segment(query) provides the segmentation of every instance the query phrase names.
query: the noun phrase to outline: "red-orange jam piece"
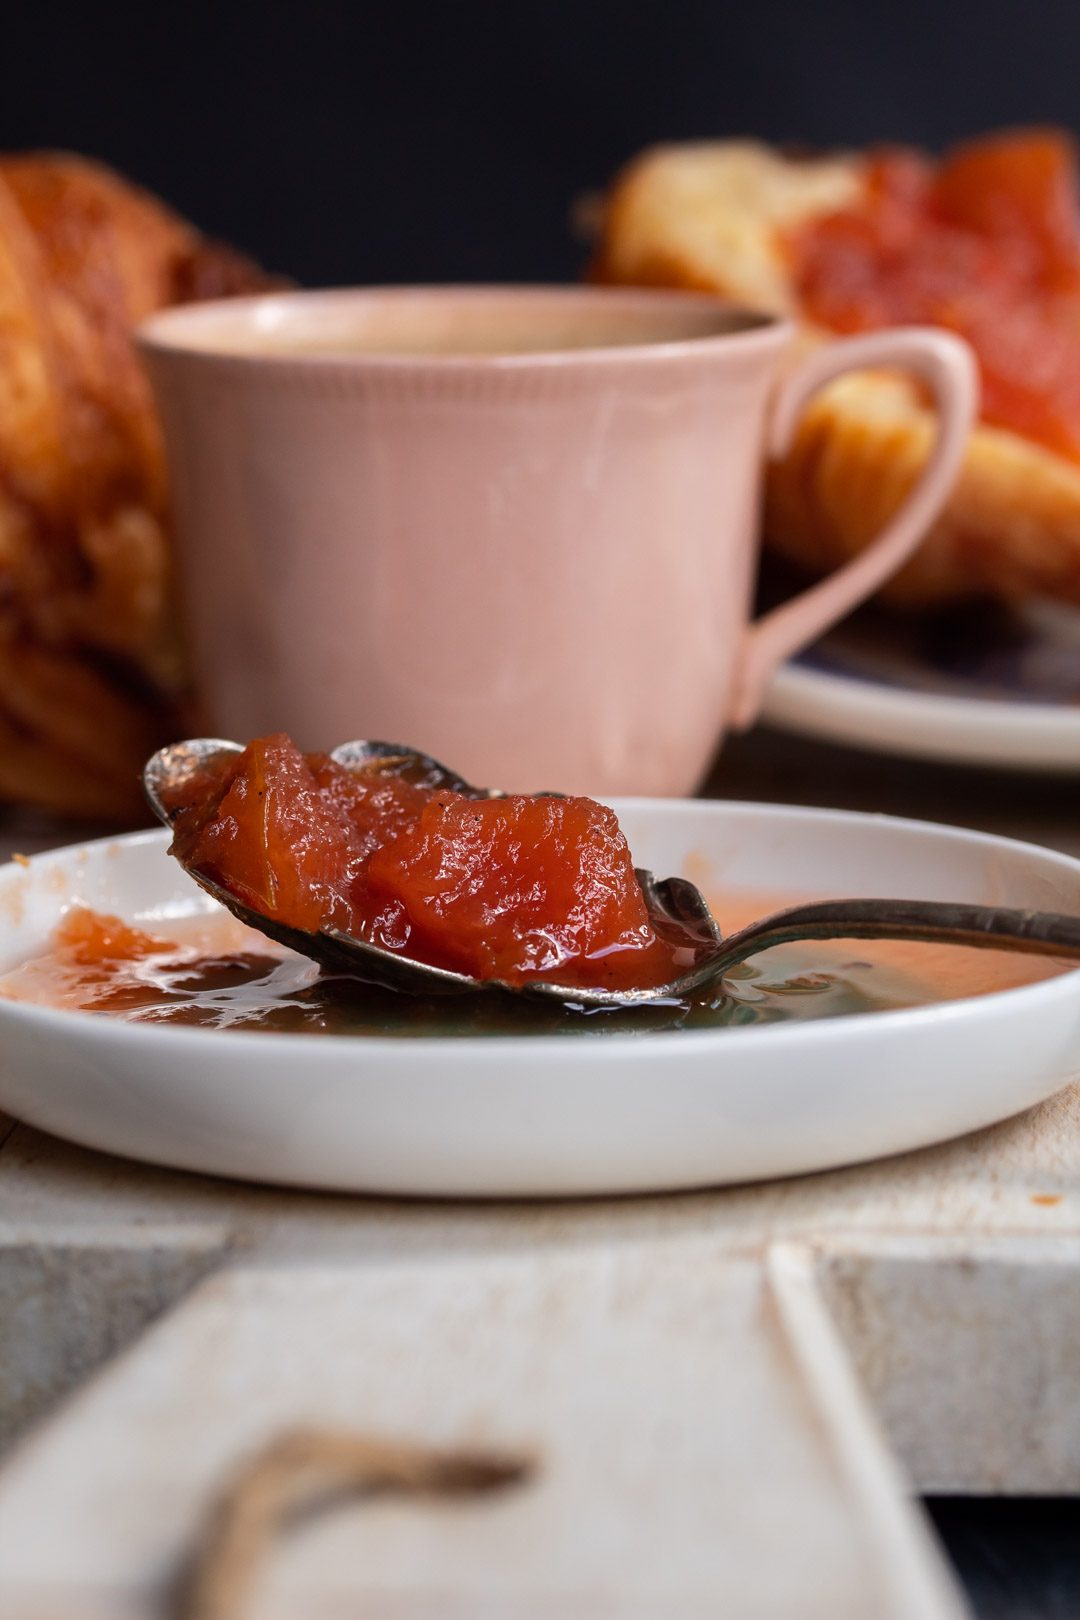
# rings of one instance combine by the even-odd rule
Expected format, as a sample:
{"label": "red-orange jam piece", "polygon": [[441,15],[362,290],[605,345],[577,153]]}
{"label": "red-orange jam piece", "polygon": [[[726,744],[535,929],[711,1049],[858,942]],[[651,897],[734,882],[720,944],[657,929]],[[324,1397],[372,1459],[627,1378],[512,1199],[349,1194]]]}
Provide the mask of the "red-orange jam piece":
{"label": "red-orange jam piece", "polygon": [[417,782],[382,760],[348,770],[322,755],[303,756],[288,737],[279,734],[250,743],[240,756],[229,756],[193,781],[185,804],[176,816],[173,852],[190,868],[207,875],[261,915],[310,932],[328,925],[429,964],[510,983],[545,977],[573,986],[644,987],[671,982],[693,959],[693,941],[660,939],[650,922],[626,842],[613,812],[589,799],[521,795],[491,800]]}
{"label": "red-orange jam piece", "polygon": [[835,331],[850,332],[908,323],[941,325],[970,341],[981,365],[984,420],[1013,430],[1073,459],[1080,459],[1080,208],[1076,154],[1071,140],[1061,132],[1033,130],[991,136],[959,148],[938,164],[908,150],[885,150],[872,157],[861,202],[813,222],[794,233],[789,244],[802,308],[813,320]]}
{"label": "red-orange jam piece", "polygon": [[138,959],[169,949],[170,942],[153,936],[122,921],[119,917],[95,912],[77,904],[66,912],[54,932],[53,943],[68,959],[82,966],[91,967],[104,963]]}
{"label": "red-orange jam piece", "polygon": [[226,757],[215,782],[215,771],[201,773],[193,788],[197,795],[177,819],[173,850],[186,864],[214,878],[252,910],[312,932],[327,922],[346,928],[349,922],[348,890],[355,856],[353,830],[340,802],[321,789],[310,764],[288,738],[279,734],[251,742],[241,755]]}
{"label": "red-orange jam piece", "polygon": [[373,852],[363,878],[368,895],[398,904],[408,922],[408,953],[421,959],[449,966],[481,979],[496,978],[511,982],[550,974],[562,979],[571,969],[574,984],[660,984],[676,976],[670,951],[654,934],[615,813],[587,798],[523,797],[478,801],[450,794],[434,794],[411,829]]}

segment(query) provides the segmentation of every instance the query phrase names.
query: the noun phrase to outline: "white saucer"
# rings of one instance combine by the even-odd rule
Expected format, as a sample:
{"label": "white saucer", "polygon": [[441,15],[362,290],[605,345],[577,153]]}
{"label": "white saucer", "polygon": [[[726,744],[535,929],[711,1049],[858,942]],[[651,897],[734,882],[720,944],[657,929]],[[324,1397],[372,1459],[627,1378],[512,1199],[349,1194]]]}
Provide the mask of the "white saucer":
{"label": "white saucer", "polygon": [[931,760],[1060,774],[1080,773],[1080,713],[1041,705],[963,698],[899,688],[890,690],[847,674],[830,673],[795,662],[781,669],[774,678],[762,719],[782,730],[868,750]]}
{"label": "white saucer", "polygon": [[[1080,974],[1073,972],[1021,988],[933,1006],[824,1020],[665,1034],[432,1038],[325,1037],[153,1027],[0,1000],[0,1108],[49,1131],[95,1148],[196,1171],[312,1187],[449,1196],[536,1196],[687,1188],[805,1172],[906,1150],[980,1127],[1032,1105],[1080,1074]],[[1080,861],[1033,846],[923,823],[771,805],[635,800],[618,807],[637,860],[663,873],[707,867],[719,888],[935,897],[1080,911]],[[209,903],[165,853],[167,834],[154,832],[62,850],[0,869],[0,970],[37,950],[70,900],[155,921],[206,909]]]}
{"label": "white saucer", "polygon": [[1044,605],[1029,609],[982,637],[973,636],[950,648],[948,621],[938,621],[932,634],[881,617],[859,616],[777,672],[762,717],[780,729],[869,750],[956,763],[1058,773],[1080,773],[1080,612]]}

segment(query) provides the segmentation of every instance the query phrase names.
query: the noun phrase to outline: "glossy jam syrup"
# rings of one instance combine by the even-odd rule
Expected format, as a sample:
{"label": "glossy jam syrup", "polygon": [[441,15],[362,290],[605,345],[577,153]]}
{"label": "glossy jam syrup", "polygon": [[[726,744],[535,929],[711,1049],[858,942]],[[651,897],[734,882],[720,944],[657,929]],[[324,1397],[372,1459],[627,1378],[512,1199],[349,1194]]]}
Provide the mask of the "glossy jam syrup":
{"label": "glossy jam syrup", "polygon": [[348,770],[324,755],[305,756],[282,734],[253,741],[240,755],[224,755],[197,777],[175,816],[173,851],[187,868],[206,875],[266,917],[313,933],[326,924],[392,951],[481,979],[517,983],[534,978],[615,989],[660,986],[678,977],[695,959],[697,943],[679,930],[660,936],[650,921],[625,838],[612,811],[587,798],[515,795],[492,799],[431,785],[381,759]]}
{"label": "glossy jam syrup", "polygon": [[[0,997],[57,1007],[76,1008],[130,1022],[294,1034],[413,1037],[641,1034],[808,1020],[903,1008],[1002,989],[1050,976],[1061,969],[1044,959],[955,947],[893,942],[810,942],[774,948],[735,970],[726,980],[689,1000],[656,1003],[624,1013],[593,1012],[501,998],[418,999],[327,974],[309,960],[279,948],[230,917],[217,914],[134,927],[75,908],[63,921],[47,950],[0,978]],[[733,929],[798,897],[733,896],[712,906],[725,929]]]}
{"label": "glossy jam syrup", "polygon": [[802,308],[813,320],[834,331],[854,332],[902,324],[933,324],[951,329],[971,342],[981,366],[984,420],[1011,429],[1069,457],[1080,460],[1080,210],[1076,154],[1070,138],[1056,131],[1031,130],[992,136],[958,148],[938,164],[908,150],[885,150],[872,158],[862,201],[807,225],[792,235],[790,247]]}

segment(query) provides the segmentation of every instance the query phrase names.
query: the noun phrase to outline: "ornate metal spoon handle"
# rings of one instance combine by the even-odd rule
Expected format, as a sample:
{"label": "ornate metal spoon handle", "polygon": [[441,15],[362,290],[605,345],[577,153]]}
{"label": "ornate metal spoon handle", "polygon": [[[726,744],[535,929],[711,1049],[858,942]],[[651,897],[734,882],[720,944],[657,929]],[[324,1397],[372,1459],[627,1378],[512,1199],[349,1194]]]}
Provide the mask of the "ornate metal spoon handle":
{"label": "ornate metal spoon handle", "polygon": [[701,892],[682,878],[657,880],[648,872],[638,872],[652,916],[682,920],[713,941],[698,962],[676,981],[659,989],[621,991],[585,990],[574,992],[547,985],[527,985],[528,994],[574,1000],[587,1007],[628,1007],[662,999],[680,999],[719,979],[740,963],[774,946],[808,939],[896,939],[944,943],[1080,959],[1080,916],[963,903],[869,898],[806,903],[772,914],[722,939]]}
{"label": "ornate metal spoon handle", "polygon": [[710,964],[714,972],[724,972],[756,953],[775,945],[798,940],[855,938],[900,939],[946,943],[1051,956],[1080,958],[1080,916],[951,902],[867,898],[810,903],[791,908],[761,919],[725,939]]}

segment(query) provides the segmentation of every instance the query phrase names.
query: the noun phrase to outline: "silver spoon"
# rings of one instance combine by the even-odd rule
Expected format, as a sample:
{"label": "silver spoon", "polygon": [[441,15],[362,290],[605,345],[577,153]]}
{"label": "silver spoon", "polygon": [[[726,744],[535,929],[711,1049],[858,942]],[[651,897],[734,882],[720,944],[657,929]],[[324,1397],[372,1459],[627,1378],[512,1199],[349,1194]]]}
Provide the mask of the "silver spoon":
{"label": "silver spoon", "polygon": [[[752,956],[775,945],[810,939],[900,939],[946,943],[1080,959],[1080,916],[952,902],[866,898],[807,903],[774,913],[724,938],[698,887],[678,876],[657,880],[649,870],[635,869],[650,918],[670,939],[673,929],[683,934],[697,959],[681,976],[660,987],[614,991],[536,980],[513,986],[426,964],[326,926],[315,933],[285,925],[254,911],[205,874],[184,866],[202,888],[248,926],[339,973],[417,996],[476,994],[522,995],[592,1009],[623,1009],[666,1000],[682,1000]],[[171,828],[190,779],[219,755],[241,753],[241,744],[221,739],[201,738],[174,744],[155,753],[144,768],[143,783],[148,802],[163,824]],[[429,756],[397,744],[357,740],[334,749],[330,757],[347,769],[401,772],[422,786],[455,791],[476,798],[503,798],[498,790],[477,789]]]}

